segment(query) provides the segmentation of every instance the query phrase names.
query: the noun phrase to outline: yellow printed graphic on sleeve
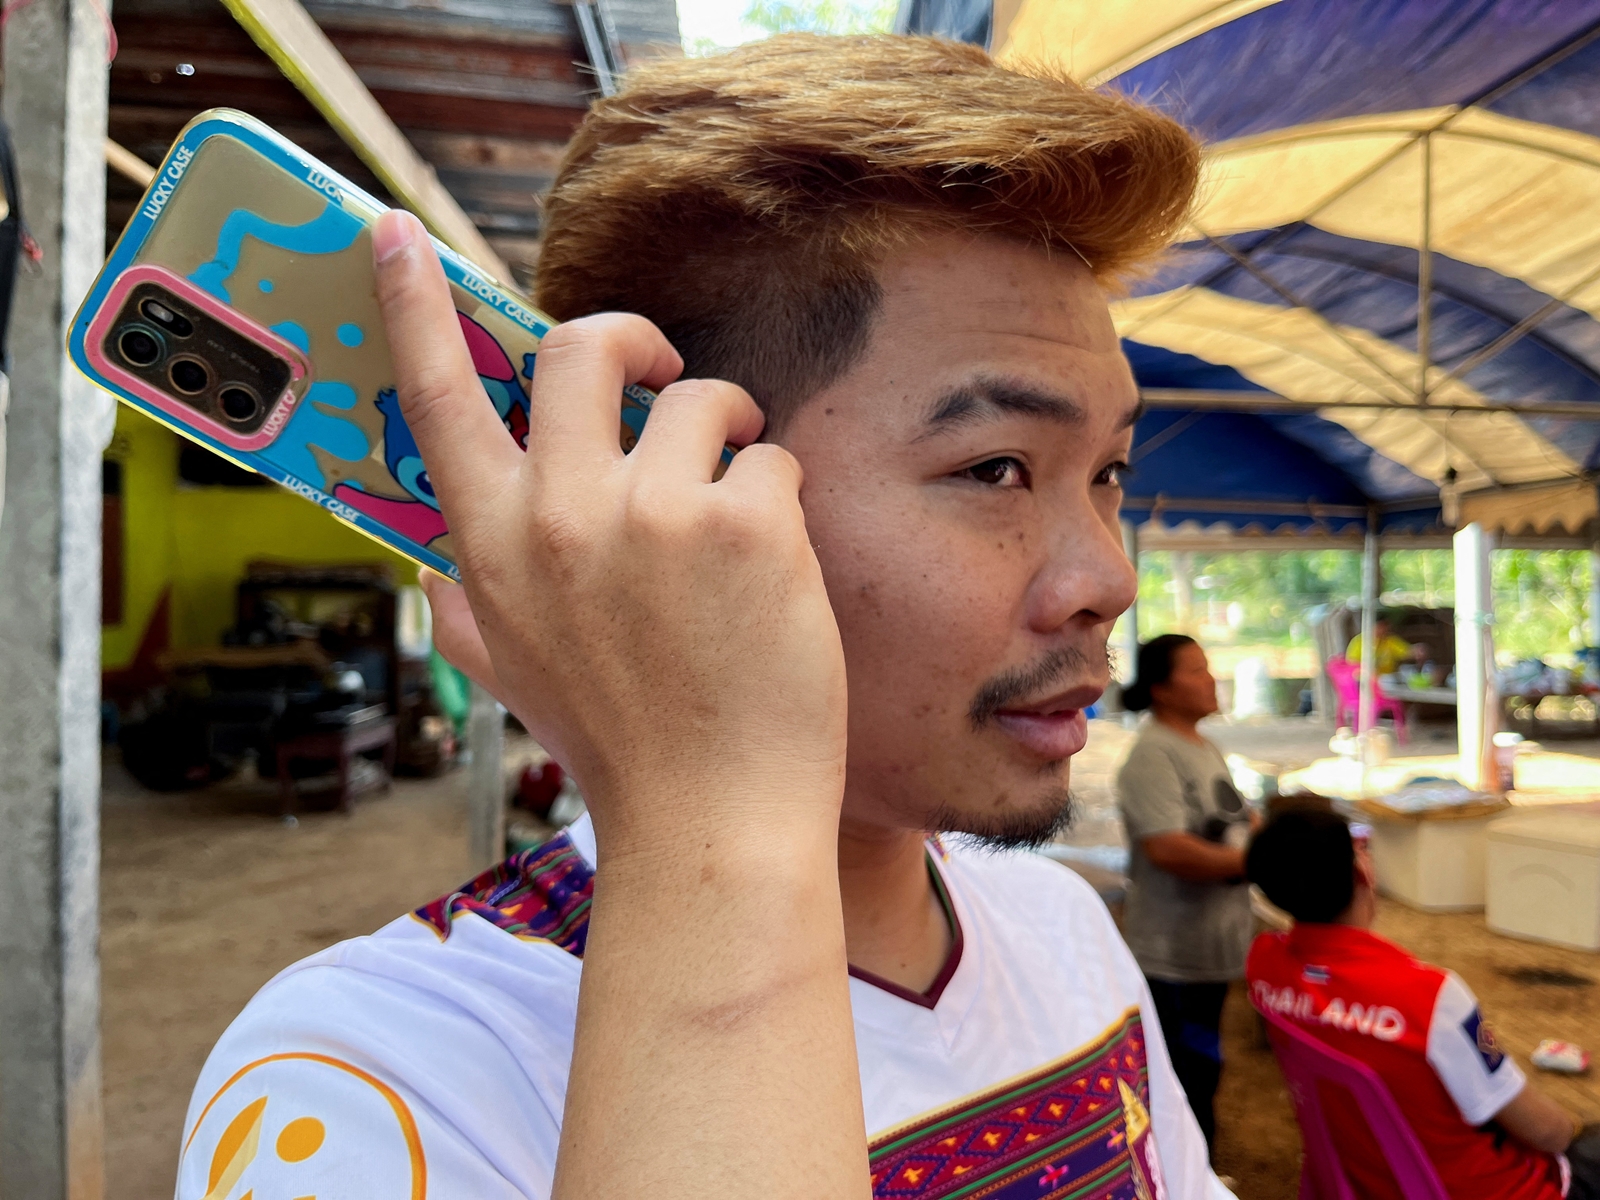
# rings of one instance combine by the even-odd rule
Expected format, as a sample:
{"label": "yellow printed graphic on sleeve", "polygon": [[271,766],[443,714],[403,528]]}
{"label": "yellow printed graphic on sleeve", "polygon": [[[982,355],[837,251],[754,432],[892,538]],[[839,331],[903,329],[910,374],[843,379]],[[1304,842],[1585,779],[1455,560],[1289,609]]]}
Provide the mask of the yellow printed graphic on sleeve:
{"label": "yellow printed graphic on sleeve", "polygon": [[264,1057],[241,1068],[207,1101],[186,1140],[179,1166],[178,1200],[427,1200],[427,1167],[416,1122],[402,1096],[373,1075],[335,1057],[310,1053],[287,1053]]}

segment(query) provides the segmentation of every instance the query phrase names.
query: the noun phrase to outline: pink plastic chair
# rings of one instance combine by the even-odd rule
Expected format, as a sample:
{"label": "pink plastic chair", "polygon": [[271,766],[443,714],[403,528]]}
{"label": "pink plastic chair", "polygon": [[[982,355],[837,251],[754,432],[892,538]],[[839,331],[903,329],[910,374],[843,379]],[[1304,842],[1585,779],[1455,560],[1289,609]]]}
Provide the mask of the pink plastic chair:
{"label": "pink plastic chair", "polygon": [[[1355,727],[1358,719],[1360,700],[1359,672],[1357,667],[1342,656],[1334,656],[1327,660],[1325,670],[1336,694],[1336,725]],[[1406,716],[1403,702],[1386,696],[1374,689],[1374,719],[1387,715],[1393,717],[1397,742],[1404,745],[1407,741]]]}
{"label": "pink plastic chair", "polygon": [[1271,1043],[1293,1099],[1305,1146],[1299,1200],[1361,1200],[1342,1164],[1322,1109],[1327,1098],[1318,1084],[1327,1083],[1343,1089],[1354,1101],[1405,1200],[1451,1200],[1420,1142],[1380,1077],[1363,1063],[1332,1048],[1273,1013],[1262,1013]]}

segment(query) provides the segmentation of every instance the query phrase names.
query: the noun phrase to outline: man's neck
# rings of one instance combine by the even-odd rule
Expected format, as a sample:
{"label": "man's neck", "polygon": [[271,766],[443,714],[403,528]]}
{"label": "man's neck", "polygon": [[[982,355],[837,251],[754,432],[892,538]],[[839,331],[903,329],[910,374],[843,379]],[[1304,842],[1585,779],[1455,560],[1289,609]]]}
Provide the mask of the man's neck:
{"label": "man's neck", "polygon": [[925,834],[921,831],[870,825],[847,818],[841,821],[839,840],[839,872],[847,954],[850,965],[913,992],[925,993],[938,977],[949,956],[952,941],[949,924],[928,874]]}
{"label": "man's neck", "polygon": [[1187,740],[1198,743],[1203,743],[1205,739],[1197,729],[1200,717],[1178,712],[1163,708],[1159,708],[1152,713],[1155,720]]}

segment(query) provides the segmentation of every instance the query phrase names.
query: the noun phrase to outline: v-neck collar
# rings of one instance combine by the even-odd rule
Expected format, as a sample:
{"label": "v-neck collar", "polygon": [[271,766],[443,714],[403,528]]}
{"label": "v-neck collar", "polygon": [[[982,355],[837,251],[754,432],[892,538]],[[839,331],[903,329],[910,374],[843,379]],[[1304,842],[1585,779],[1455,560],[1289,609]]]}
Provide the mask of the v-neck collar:
{"label": "v-neck collar", "polygon": [[926,861],[930,879],[950,929],[951,946],[944,964],[936,977],[925,992],[917,992],[852,964],[848,966],[849,975],[898,998],[930,1010],[934,1009],[960,964],[964,946],[962,927],[942,876],[930,853]]}

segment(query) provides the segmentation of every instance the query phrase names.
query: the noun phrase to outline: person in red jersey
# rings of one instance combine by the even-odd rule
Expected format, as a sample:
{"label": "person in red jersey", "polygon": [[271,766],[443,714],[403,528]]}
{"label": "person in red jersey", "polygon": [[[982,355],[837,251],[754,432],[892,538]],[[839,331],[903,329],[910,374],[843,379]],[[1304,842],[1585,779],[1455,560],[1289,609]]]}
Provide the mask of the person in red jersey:
{"label": "person in red jersey", "polygon": [[[1331,811],[1295,807],[1276,816],[1253,840],[1246,859],[1247,876],[1275,904],[1296,918],[1291,931],[1263,933],[1253,943],[1245,968],[1251,998],[1257,1009],[1277,1014],[1376,1071],[1404,1112],[1450,1196],[1464,1200],[1556,1200],[1564,1195],[1583,1200],[1600,1197],[1600,1125],[1584,1125],[1528,1082],[1516,1063],[1498,1046],[1473,994],[1455,973],[1415,959],[1403,949],[1370,931],[1376,913],[1375,872],[1365,849],[1356,846],[1344,820]],[[1400,1200],[1400,1194],[1362,1118],[1347,1105],[1325,1109],[1350,1180],[1361,1197]]]}

